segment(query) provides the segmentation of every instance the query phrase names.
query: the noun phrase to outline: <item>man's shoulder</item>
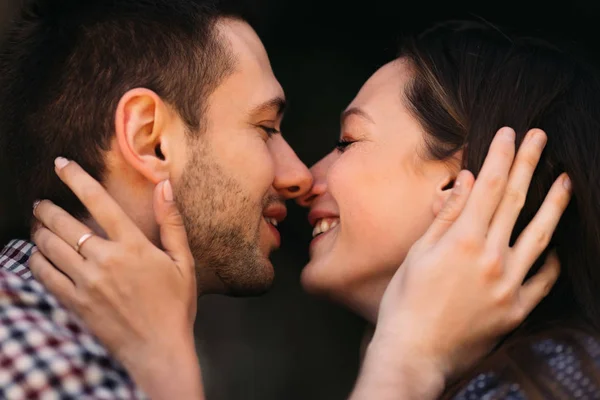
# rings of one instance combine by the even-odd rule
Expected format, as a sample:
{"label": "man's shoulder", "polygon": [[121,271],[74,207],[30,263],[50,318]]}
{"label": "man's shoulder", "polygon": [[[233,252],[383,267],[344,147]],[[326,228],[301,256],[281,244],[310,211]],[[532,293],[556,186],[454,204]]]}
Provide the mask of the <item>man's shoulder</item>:
{"label": "man's shoulder", "polygon": [[7,327],[16,324],[27,325],[31,327],[37,324],[44,326],[51,324],[54,332],[61,332],[67,335],[71,333],[79,333],[83,327],[74,314],[66,310],[51,293],[46,290],[40,283],[34,280],[28,267],[28,261],[34,247],[32,243],[20,240],[12,240],[0,253],[0,327]]}
{"label": "man's shoulder", "polygon": [[24,240],[16,239],[10,241],[0,252],[0,269],[11,272],[24,279],[31,279],[32,275],[27,265],[29,259],[35,247],[33,243]]}
{"label": "man's shoulder", "polygon": [[47,395],[54,398],[84,398],[127,399],[144,398],[143,394],[138,390],[122,366],[111,357],[107,351],[85,327],[77,317],[65,308],[38,282],[32,279],[27,280],[5,269],[0,269],[0,398],[39,398]]}
{"label": "man's shoulder", "polygon": [[30,328],[52,326],[53,332],[71,336],[82,332],[83,326],[76,316],[67,310],[39,283],[32,279],[27,280],[5,269],[0,269],[0,329],[17,325]]}

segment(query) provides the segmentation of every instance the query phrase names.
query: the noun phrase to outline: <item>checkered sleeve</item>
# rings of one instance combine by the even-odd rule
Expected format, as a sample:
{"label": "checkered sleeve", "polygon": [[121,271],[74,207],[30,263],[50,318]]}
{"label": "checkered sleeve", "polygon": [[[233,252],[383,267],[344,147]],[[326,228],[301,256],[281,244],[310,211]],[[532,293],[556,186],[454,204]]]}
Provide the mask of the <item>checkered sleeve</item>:
{"label": "checkered sleeve", "polygon": [[25,280],[17,275],[7,271],[0,271],[0,398],[5,399],[145,399],[146,397],[135,385],[126,372],[108,353],[106,349],[90,334],[76,317],[59,304],[57,300],[38,283],[32,280]]}

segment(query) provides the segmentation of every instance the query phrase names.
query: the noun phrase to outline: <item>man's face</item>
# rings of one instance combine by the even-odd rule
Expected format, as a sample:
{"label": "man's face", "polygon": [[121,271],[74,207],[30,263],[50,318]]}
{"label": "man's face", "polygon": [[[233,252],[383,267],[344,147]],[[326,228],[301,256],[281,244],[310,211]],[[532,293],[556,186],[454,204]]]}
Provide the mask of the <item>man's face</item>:
{"label": "man's face", "polygon": [[219,23],[218,30],[236,58],[236,68],[209,97],[204,131],[195,138],[188,139],[187,161],[179,179],[174,182],[175,195],[186,224],[191,250],[196,260],[200,291],[204,282],[212,281],[210,291],[219,291],[234,295],[260,294],[271,286],[274,276],[273,268],[268,258],[270,253],[280,245],[280,238],[276,226],[285,217],[286,211],[283,200],[300,196],[308,191],[312,183],[310,173],[279,134],[270,135],[280,130],[284,101],[283,90],[273,74],[267,54],[259,38],[249,25],[241,21],[224,20]]}

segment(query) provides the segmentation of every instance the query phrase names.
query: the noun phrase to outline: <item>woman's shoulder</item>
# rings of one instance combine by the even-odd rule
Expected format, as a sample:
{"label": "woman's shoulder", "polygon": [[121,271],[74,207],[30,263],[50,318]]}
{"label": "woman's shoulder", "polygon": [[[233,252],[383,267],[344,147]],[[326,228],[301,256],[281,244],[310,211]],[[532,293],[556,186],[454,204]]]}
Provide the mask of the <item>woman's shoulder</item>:
{"label": "woman's shoulder", "polygon": [[586,330],[561,328],[555,328],[535,334],[520,336],[504,343],[462,381],[453,388],[450,395],[445,397],[458,400],[475,399],[509,399],[513,400],[530,399],[600,399],[600,336]]}

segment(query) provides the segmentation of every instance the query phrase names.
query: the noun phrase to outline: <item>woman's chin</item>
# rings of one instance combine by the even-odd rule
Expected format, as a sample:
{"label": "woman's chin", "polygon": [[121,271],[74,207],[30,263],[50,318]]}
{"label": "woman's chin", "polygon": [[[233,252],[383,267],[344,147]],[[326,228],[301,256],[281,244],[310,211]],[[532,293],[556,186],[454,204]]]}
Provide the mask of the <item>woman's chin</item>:
{"label": "woman's chin", "polygon": [[330,290],[327,284],[327,279],[324,279],[323,273],[319,271],[320,268],[315,261],[314,263],[312,256],[310,261],[303,269],[301,275],[301,285],[304,291],[311,295],[320,296],[326,295],[324,294]]}
{"label": "woman's chin", "polygon": [[345,269],[339,267],[347,265],[347,262],[337,262],[331,254],[324,254],[319,257],[312,257],[308,264],[303,269],[301,275],[301,285],[306,293],[338,303],[345,305],[345,300],[352,292],[351,287],[355,287],[352,277]]}
{"label": "woman's chin", "polygon": [[345,291],[339,278],[342,271],[337,270],[328,254],[323,254],[320,256],[312,256],[309,262],[302,271],[301,276],[301,285],[304,291],[311,295],[329,299],[335,298],[337,293]]}

